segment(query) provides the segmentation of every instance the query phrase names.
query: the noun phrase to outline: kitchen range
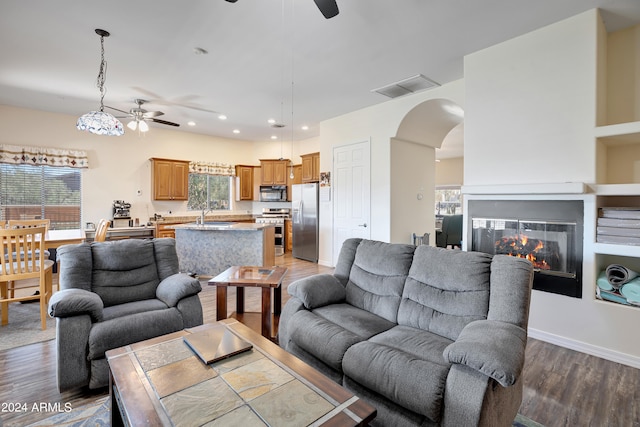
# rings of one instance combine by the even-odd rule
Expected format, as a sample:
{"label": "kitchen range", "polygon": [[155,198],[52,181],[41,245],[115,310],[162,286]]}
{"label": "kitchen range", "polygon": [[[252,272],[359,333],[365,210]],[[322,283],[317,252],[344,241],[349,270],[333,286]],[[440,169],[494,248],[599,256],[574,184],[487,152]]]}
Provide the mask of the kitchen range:
{"label": "kitchen range", "polygon": [[275,227],[275,255],[280,256],[284,255],[285,241],[285,220],[290,218],[290,209],[284,208],[263,208],[261,216],[256,218],[256,223],[263,224],[273,224]]}

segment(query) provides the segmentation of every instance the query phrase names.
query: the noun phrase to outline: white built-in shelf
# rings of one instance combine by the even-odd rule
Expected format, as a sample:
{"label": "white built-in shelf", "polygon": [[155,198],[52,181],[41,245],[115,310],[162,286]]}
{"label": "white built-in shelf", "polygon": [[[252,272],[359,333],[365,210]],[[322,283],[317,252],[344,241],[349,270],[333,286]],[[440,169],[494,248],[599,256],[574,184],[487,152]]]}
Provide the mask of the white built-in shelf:
{"label": "white built-in shelf", "polygon": [[530,184],[514,184],[492,185],[463,185],[460,191],[464,194],[474,194],[481,195],[485,194],[496,195],[523,195],[540,194],[544,195],[549,194],[584,194],[588,192],[588,187],[585,183],[579,182],[567,182],[565,183],[552,183]]}
{"label": "white built-in shelf", "polygon": [[640,257],[640,246],[630,245],[609,244],[601,243],[593,243],[593,252],[596,254],[612,255],[617,256]]}
{"label": "white built-in shelf", "polygon": [[595,137],[607,144],[629,144],[640,143],[640,121],[630,122],[596,127],[594,133]]}
{"label": "white built-in shelf", "polygon": [[634,183],[629,184],[605,184],[591,185],[592,189],[596,195],[601,196],[640,196],[640,184]]}

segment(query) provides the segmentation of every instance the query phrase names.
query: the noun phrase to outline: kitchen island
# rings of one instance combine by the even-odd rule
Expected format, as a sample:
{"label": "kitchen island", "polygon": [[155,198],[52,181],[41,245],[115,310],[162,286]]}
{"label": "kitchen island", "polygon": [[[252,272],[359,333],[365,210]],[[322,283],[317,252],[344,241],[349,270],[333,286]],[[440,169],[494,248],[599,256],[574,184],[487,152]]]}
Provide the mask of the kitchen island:
{"label": "kitchen island", "polygon": [[214,277],[233,265],[262,266],[269,267],[275,265],[275,249],[274,245],[275,229],[272,224],[238,223],[230,222],[206,222],[202,225],[193,223],[174,225],[176,246],[179,262],[180,271],[187,273],[193,273],[203,277]]}

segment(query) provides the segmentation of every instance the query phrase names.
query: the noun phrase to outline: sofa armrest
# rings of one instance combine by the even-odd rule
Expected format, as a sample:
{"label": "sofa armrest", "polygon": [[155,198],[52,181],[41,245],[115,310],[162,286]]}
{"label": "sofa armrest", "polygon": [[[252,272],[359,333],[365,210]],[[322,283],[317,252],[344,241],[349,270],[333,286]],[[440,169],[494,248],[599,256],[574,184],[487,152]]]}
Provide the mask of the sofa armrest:
{"label": "sofa armrest", "polygon": [[49,302],[48,312],[51,317],[70,317],[84,314],[88,314],[93,322],[100,322],[103,318],[103,311],[104,305],[102,300],[99,295],[89,291],[81,289],[64,289],[53,294]]}
{"label": "sofa armrest", "polygon": [[445,348],[443,355],[448,362],[466,365],[494,379],[504,387],[514,385],[523,369],[527,335],[526,331],[521,327],[508,323],[490,320],[478,320],[470,323],[464,327],[457,340]]}
{"label": "sofa armrest", "polygon": [[156,290],[156,297],[162,301],[170,307],[175,307],[180,300],[187,297],[198,294],[202,289],[199,281],[184,273],[178,273],[168,277],[161,281]]}
{"label": "sofa armrest", "polygon": [[290,295],[297,298],[303,302],[305,309],[312,309],[330,304],[344,301],[346,297],[346,292],[345,288],[335,276],[328,274],[319,274],[298,280],[289,285],[287,290]]}

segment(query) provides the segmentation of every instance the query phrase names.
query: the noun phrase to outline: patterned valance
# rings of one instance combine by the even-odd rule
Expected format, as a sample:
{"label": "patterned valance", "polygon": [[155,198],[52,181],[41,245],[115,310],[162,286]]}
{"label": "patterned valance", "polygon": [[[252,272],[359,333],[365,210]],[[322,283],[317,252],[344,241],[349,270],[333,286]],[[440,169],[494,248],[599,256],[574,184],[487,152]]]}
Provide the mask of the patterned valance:
{"label": "patterned valance", "polygon": [[235,169],[234,165],[227,164],[223,163],[203,162],[190,162],[189,169],[190,173],[196,173],[213,175],[234,176],[235,174]]}
{"label": "patterned valance", "polygon": [[88,160],[86,152],[82,151],[45,147],[38,147],[16,146],[4,144],[0,144],[0,163],[15,164],[27,164],[36,166],[40,166],[44,165],[58,167],[84,168],[88,168]]}

